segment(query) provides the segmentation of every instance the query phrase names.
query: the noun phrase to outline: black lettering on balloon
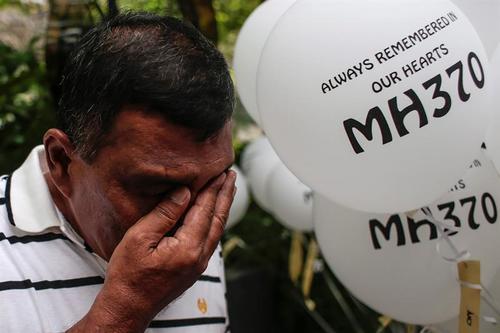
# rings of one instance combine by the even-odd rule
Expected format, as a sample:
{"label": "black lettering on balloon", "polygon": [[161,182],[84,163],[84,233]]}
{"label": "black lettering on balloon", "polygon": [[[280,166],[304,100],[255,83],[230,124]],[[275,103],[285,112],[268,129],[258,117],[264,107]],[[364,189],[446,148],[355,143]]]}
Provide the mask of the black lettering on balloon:
{"label": "black lettering on balloon", "polygon": [[433,117],[438,118],[445,116],[450,110],[452,105],[452,101],[450,95],[445,91],[441,90],[442,80],[441,74],[436,76],[429,80],[423,83],[423,87],[427,90],[434,85],[433,99],[442,98],[444,102],[442,108],[435,108],[433,115]]}
{"label": "black lettering on balloon", "polygon": [[[369,219],[370,235],[374,249],[378,250],[382,248],[380,236],[388,242],[396,236],[397,247],[406,245],[406,237],[404,227],[400,215],[396,214],[390,216],[385,224],[377,219]],[[429,230],[428,239],[429,241],[439,238],[438,227],[428,219],[418,220],[417,221],[407,216],[408,234],[412,244],[420,243],[422,240],[422,233],[421,229]],[[497,206],[493,196],[486,192],[481,197],[481,204],[484,216],[488,223],[492,224],[496,223],[498,216]],[[463,224],[469,226],[471,230],[477,230],[481,225],[475,221],[476,204],[479,202],[479,197],[471,196],[458,200],[462,208],[469,204],[468,216],[467,218],[468,222]],[[445,211],[444,221],[448,220],[452,222],[455,228],[462,228],[462,222],[459,217],[454,214],[455,206],[456,202],[452,201],[438,205],[439,211]],[[459,231],[450,232],[449,228],[445,228],[444,231],[449,236],[456,235]],[[424,236],[423,241],[428,240]]]}
{"label": "black lettering on balloon", "polygon": [[[350,143],[355,153],[359,154],[365,151],[359,141],[359,134],[369,141],[373,141],[376,121],[380,131],[383,145],[393,141],[393,135],[386,118],[379,107],[375,106],[368,111],[365,123],[352,118],[344,120],[343,124]],[[412,88],[403,93],[411,100],[411,104],[400,110],[398,103],[398,95],[388,100],[388,105],[391,116],[399,137],[407,136],[409,132],[404,122],[408,114],[416,112],[419,120],[419,129],[427,125],[432,115],[428,115],[418,95]],[[433,100],[442,99],[443,106],[433,109],[432,118],[441,118],[448,114],[453,104],[450,93],[442,89],[444,76],[437,75],[421,84],[426,91],[434,87],[432,96]],[[457,71],[457,89],[460,100],[466,103],[472,95],[464,90],[464,70],[462,60],[447,68],[446,72],[450,79]],[[484,86],[485,77],[481,62],[474,52],[470,52],[468,56],[468,66],[470,74],[476,86],[480,89]],[[387,82],[380,81],[373,82],[372,88],[375,93],[379,92],[384,88],[401,81],[398,72],[394,72],[386,76]],[[330,86],[325,82],[322,87],[323,94],[333,89],[348,79],[344,71],[343,76],[338,75],[334,78],[338,85],[334,85],[329,79]],[[421,70],[418,66],[417,61],[415,60],[409,64],[402,67],[403,72],[407,77]],[[441,58],[440,49],[444,56],[450,52],[443,43],[442,44],[433,50],[437,57]],[[367,69],[372,68],[373,64],[367,58],[363,62]],[[432,52],[428,53],[428,60],[437,61]],[[361,76],[362,70],[361,62],[358,67],[354,66]],[[419,32],[416,36],[423,39],[428,38],[423,36]],[[424,63],[432,63],[423,58]],[[353,69],[353,76],[358,75]],[[413,36],[408,36],[410,41]]]}
{"label": "black lettering on balloon", "polygon": [[418,231],[421,227],[425,226],[429,227],[430,234],[429,236],[429,240],[432,240],[438,238],[438,233],[437,228],[435,224],[425,219],[424,220],[416,221],[410,218],[408,218],[408,222],[409,232],[412,243],[418,243],[420,242],[420,238],[418,236]]}
{"label": "black lettering on balloon", "polygon": [[371,60],[367,58],[368,59],[363,60],[363,65],[364,65],[366,70],[370,70],[374,68],[374,66],[373,62],[369,61]]}
{"label": "black lettering on balloon", "polygon": [[461,101],[466,102],[468,101],[470,97],[470,93],[465,92],[464,83],[463,77],[464,79],[463,70],[463,65],[461,61],[459,61],[447,69],[446,71],[449,77],[451,78],[452,74],[456,71],[458,71],[458,80],[457,85],[459,97]]}
{"label": "black lettering on balloon", "polygon": [[466,204],[470,203],[468,218],[468,222],[469,226],[472,230],[476,230],[481,226],[475,222],[474,217],[476,202],[477,201],[475,196],[464,198],[459,201],[462,207]]}
{"label": "black lettering on balloon", "polygon": [[328,84],[324,83],[322,83],[322,88],[321,86],[322,91],[324,94],[332,90],[332,89]]}
{"label": "black lettering on balloon", "polygon": [[[455,215],[453,215],[453,212],[455,207],[455,203],[453,202],[448,202],[450,203],[445,203],[437,206],[437,207],[440,211],[447,210],[444,219],[453,221],[455,227],[459,227],[461,226],[461,222],[459,218]],[[450,236],[457,234],[457,232],[456,231],[448,234]]]}
{"label": "black lettering on balloon", "polygon": [[[484,87],[485,80],[483,67],[478,57],[474,52],[470,52],[468,56],[468,65],[473,81],[478,88],[481,89]],[[474,69],[472,61],[473,61],[474,59],[479,68],[480,74],[480,78],[478,78],[478,76]]]}
{"label": "black lettering on balloon", "polygon": [[442,44],[441,43],[440,48],[443,53],[443,55],[447,55],[449,52],[448,48],[444,45],[446,44]]}
{"label": "black lettering on balloon", "polygon": [[345,131],[354,150],[356,154],[362,153],[364,151],[354,133],[354,129],[356,129],[369,141],[373,141],[373,130],[374,122],[377,122],[379,128],[382,135],[382,144],[386,144],[392,141],[392,135],[388,124],[382,112],[379,107],[374,107],[368,112],[365,124],[351,118],[344,121],[343,123]]}
{"label": "black lettering on balloon", "polygon": [[[485,193],[482,195],[481,202],[482,208],[484,215],[486,219],[490,224],[494,224],[496,222],[498,215],[498,213],[495,201],[493,197],[490,193]],[[488,207],[488,201],[490,203],[491,209],[491,213],[489,208]]]}
{"label": "black lettering on balloon", "polygon": [[376,219],[372,219],[369,221],[370,233],[374,249],[382,249],[376,231],[379,230],[387,241],[389,241],[391,237],[391,232],[393,225],[396,231],[397,242],[397,246],[404,246],[406,243],[404,231],[402,223],[399,215],[395,214],[395,215],[390,216],[386,224],[385,225]]}
{"label": "black lettering on balloon", "polygon": [[393,120],[398,132],[399,136],[402,137],[410,133],[409,132],[404,124],[404,120],[406,116],[412,112],[417,112],[419,119],[419,126],[420,128],[428,124],[428,120],[425,111],[425,109],[418,96],[413,89],[409,89],[403,93],[412,100],[412,104],[400,110],[399,109],[396,96],[388,101],[389,107]]}

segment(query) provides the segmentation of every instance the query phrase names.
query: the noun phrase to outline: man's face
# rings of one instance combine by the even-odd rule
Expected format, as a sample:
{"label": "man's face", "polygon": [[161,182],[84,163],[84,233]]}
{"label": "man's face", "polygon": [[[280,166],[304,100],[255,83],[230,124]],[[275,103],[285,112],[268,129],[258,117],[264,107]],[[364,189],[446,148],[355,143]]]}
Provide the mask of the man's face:
{"label": "man's face", "polygon": [[89,164],[79,160],[70,167],[73,191],[71,197],[71,204],[79,230],[92,248],[107,260],[125,233],[132,225],[156,206],[164,196],[177,187],[183,185],[187,186],[191,191],[192,202],[198,193],[207,183],[230,167],[234,158],[231,140],[231,126],[229,122],[217,135],[203,142],[199,142],[191,130],[171,124],[160,115],[144,113],[137,109],[126,108],[118,115],[110,132],[105,139],[105,143],[93,161]]}

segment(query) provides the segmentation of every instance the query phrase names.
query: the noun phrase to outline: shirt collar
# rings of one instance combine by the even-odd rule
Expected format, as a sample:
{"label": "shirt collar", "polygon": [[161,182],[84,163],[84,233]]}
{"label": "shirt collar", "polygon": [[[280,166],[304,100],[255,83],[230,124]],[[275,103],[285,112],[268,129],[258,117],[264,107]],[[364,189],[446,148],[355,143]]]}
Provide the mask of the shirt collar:
{"label": "shirt collar", "polygon": [[43,146],[37,146],[31,152],[23,164],[11,176],[6,190],[7,208],[9,212],[9,220],[12,225],[23,231],[31,233],[39,233],[47,229],[54,227],[59,227],[63,224],[62,215],[58,211],[52,200],[48,187],[42,172],[41,162],[45,151]]}
{"label": "shirt collar", "polygon": [[28,156],[24,163],[9,177],[6,189],[6,193],[8,217],[11,224],[22,231],[29,233],[40,233],[48,229],[55,228],[63,234],[74,243],[83,248],[94,255],[101,267],[105,270],[107,263],[89,248],[82,237],[78,234],[56,206],[53,201],[43,174],[42,162],[44,158],[45,148],[41,145],[34,148]]}

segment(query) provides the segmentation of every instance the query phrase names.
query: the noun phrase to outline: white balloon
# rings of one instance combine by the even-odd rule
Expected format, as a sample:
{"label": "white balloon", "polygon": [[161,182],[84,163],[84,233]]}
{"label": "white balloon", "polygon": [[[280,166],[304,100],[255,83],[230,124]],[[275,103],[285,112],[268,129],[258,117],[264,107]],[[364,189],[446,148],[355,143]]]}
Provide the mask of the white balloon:
{"label": "white balloon", "polygon": [[486,145],[488,149],[487,153],[495,165],[496,169],[500,172],[500,96],[499,92],[500,88],[500,47],[498,47],[492,56],[491,63],[492,83],[490,87],[491,101],[491,108],[493,112],[492,120],[486,134]]}
{"label": "white balloon", "polygon": [[306,231],[312,231],[313,225],[313,207],[312,192],[310,188],[305,185],[289,170],[286,167],[283,163],[279,163],[274,168],[269,178],[269,192],[268,196],[270,204],[271,212],[276,219],[285,226],[293,230]]}
{"label": "white balloon", "polygon": [[482,41],[489,56],[492,55],[500,41],[500,0],[452,0],[467,16],[476,29]]}
{"label": "white balloon", "polygon": [[268,188],[269,177],[275,165],[281,162],[280,161],[274,150],[266,137],[261,137],[248,145],[243,152],[241,159],[241,164],[243,171],[247,177],[248,184],[255,200],[260,207],[268,211],[272,210],[269,205]]}
{"label": "white balloon", "polygon": [[[411,219],[405,215],[381,215],[358,212],[344,208],[315,193],[314,201],[315,231],[324,258],[340,281],[358,298],[372,308],[399,321],[416,324],[430,324],[442,322],[458,315],[460,294],[455,263],[445,261],[443,257],[452,257],[452,252],[444,240],[440,240],[436,229],[419,210]],[[435,219],[452,226],[457,225],[458,233],[449,236],[459,251],[469,250],[471,260],[481,260],[481,279],[484,286],[489,286],[500,265],[500,253],[498,249],[498,238],[500,234],[500,223],[498,219],[500,199],[500,180],[490,161],[482,154],[474,163],[463,178],[442,198],[430,207]],[[440,252],[436,251],[439,242]]]}
{"label": "white balloon", "polygon": [[[267,40],[258,69],[257,92],[260,115],[266,133],[280,157],[293,173],[314,190],[348,207],[371,212],[389,212],[408,211],[425,205],[439,198],[465,171],[468,164],[478,153],[488,123],[487,92],[481,87],[488,75],[488,61],[482,44],[473,27],[464,14],[448,0],[299,0],[282,16]],[[462,84],[466,94],[458,94]]]}
{"label": "white balloon", "polygon": [[233,66],[235,71],[236,85],[241,101],[247,111],[254,121],[260,124],[259,114],[257,106],[256,95],[256,81],[258,65],[262,50],[269,34],[276,23],[282,15],[296,0],[268,0],[263,3],[248,17],[240,31],[237,39],[234,51]]}
{"label": "white balloon", "polygon": [[248,209],[250,201],[248,187],[246,179],[244,175],[240,169],[234,164],[231,169],[235,171],[237,175],[236,182],[235,184],[237,188],[230,211],[226,225],[226,229],[230,228],[237,224],[245,215]]}

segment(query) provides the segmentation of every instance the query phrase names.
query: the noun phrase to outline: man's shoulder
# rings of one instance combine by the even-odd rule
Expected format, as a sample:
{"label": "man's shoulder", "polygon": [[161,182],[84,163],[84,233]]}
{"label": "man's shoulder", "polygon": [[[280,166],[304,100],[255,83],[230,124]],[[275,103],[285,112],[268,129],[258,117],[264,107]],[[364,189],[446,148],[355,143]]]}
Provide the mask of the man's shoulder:
{"label": "man's shoulder", "polygon": [[[10,176],[0,176],[0,264],[3,268],[0,272],[0,282],[7,278],[12,279],[24,280],[28,279],[32,281],[41,280],[48,281],[78,278],[84,276],[104,275],[100,268],[96,265],[92,255],[75,244],[56,227],[47,228],[39,232],[28,232],[16,226],[12,217],[11,200],[9,196]],[[33,218],[43,218],[43,213]],[[102,282],[102,278],[98,279]]]}
{"label": "man's shoulder", "polygon": [[78,249],[66,236],[54,228],[35,233],[30,233],[17,228],[11,221],[9,187],[11,178],[7,176],[0,176],[0,268],[0,300],[0,332],[50,332],[63,331],[80,319],[90,306],[101,287],[104,280],[97,265],[93,265],[84,251]]}

